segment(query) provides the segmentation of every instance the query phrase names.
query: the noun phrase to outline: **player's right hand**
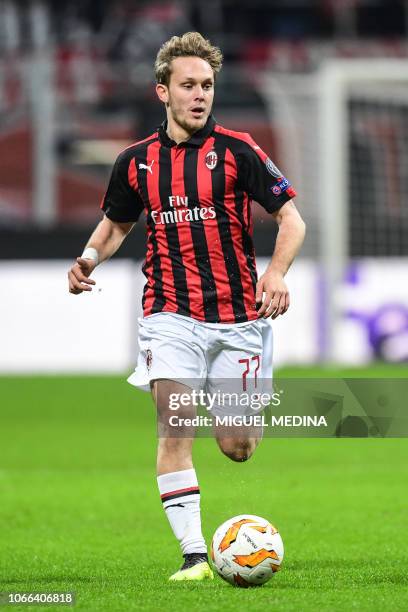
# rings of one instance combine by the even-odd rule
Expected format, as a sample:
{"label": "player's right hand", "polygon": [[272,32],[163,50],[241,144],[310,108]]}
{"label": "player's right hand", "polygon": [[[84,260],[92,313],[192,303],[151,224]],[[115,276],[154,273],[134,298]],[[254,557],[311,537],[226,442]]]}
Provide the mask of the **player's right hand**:
{"label": "player's right hand", "polygon": [[92,287],[89,285],[95,285],[95,280],[88,278],[96,266],[95,261],[78,257],[76,262],[68,272],[69,292],[76,295],[81,293],[84,291],[92,291]]}

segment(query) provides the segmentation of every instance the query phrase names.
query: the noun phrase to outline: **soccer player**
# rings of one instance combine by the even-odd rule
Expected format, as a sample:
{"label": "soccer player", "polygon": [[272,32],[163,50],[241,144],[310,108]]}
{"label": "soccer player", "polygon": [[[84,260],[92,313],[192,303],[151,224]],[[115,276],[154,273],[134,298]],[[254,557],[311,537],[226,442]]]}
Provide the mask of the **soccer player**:
{"label": "soccer player", "polygon": [[[218,124],[212,115],[215,80],[222,66],[222,52],[196,32],[189,32],[180,37],[174,36],[160,48],[155,64],[157,94],[166,111],[166,119],[155,133],[125,149],[117,158],[102,205],[104,216],[93,233],[83,253],[68,272],[69,291],[74,294],[91,291],[95,281],[89,277],[96,266],[114,255],[144,210],[147,227],[147,252],[143,270],[147,280],[143,295],[143,317],[139,322],[139,356],[136,370],[128,382],[152,392],[161,428],[157,456],[157,481],[164,509],[184,557],[184,564],[169,580],[200,580],[213,578],[201,529],[200,492],[192,458],[193,431],[188,426],[175,436],[169,424],[170,400],[187,391],[186,380],[205,382],[212,379],[242,379],[245,389],[246,377],[272,378],[272,346],[271,327],[267,319],[283,315],[289,307],[289,295],[284,277],[304,239],[305,226],[292,200],[296,194],[290,183],[248,134],[229,130]],[[251,200],[259,202],[277,221],[278,231],[274,252],[266,271],[258,280],[252,238]],[[220,450],[234,461],[246,461],[254,451],[261,435],[243,427],[237,436],[215,433]],[[195,415],[195,406],[180,407],[178,417]]]}

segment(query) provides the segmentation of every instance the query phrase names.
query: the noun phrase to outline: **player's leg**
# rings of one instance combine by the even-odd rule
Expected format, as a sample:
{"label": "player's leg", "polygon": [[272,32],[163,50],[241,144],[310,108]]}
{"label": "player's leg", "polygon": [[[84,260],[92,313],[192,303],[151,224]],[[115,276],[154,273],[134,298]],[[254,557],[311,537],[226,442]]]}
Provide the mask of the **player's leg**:
{"label": "player's leg", "polygon": [[[216,421],[214,431],[218,446],[223,453],[233,461],[242,462],[248,460],[254,452],[263,436],[263,426],[253,418],[262,407],[257,400],[260,393],[272,393],[272,352],[273,344],[272,329],[269,323],[264,320],[259,320],[247,325],[216,333],[215,345],[219,351],[214,351],[209,370],[209,386],[223,388],[237,395],[239,399],[236,406],[217,406],[213,412],[216,417],[243,415],[249,416],[247,425],[223,425]],[[240,400],[249,400],[249,405],[246,409]]]}
{"label": "player's leg", "polygon": [[213,576],[208,566],[206,547],[201,530],[200,505],[200,493],[191,455],[194,432],[192,428],[178,429],[170,426],[169,417],[174,416],[194,416],[195,413],[191,406],[182,406],[176,411],[170,411],[173,394],[185,392],[206,377],[205,334],[202,329],[196,329],[196,323],[191,319],[170,313],[158,313],[139,320],[139,346],[140,350],[136,370],[128,379],[130,383],[145,390],[150,390],[154,380],[153,396],[157,407],[159,435],[157,463],[158,473],[157,480],[164,509],[174,533],[180,544],[187,565],[193,565],[176,574],[173,579],[200,579]]}
{"label": "player's leg", "polygon": [[163,379],[152,382],[152,393],[157,409],[158,427],[157,480],[163,506],[174,534],[179,542],[184,559],[182,569],[172,576],[169,580],[201,580],[214,577],[208,564],[207,549],[201,530],[200,493],[198,482],[192,459],[192,448],[194,437],[194,427],[184,424],[186,419],[192,419],[196,413],[196,406],[179,404],[176,411],[170,409],[176,398],[189,393],[190,389],[177,381]]}
{"label": "player's leg", "polygon": [[194,406],[181,406],[177,408],[177,412],[170,409],[170,397],[187,393],[191,390],[186,386],[178,382],[172,380],[160,379],[152,382],[152,396],[157,408],[158,426],[157,476],[165,474],[185,470],[189,470],[193,468],[192,456],[192,448],[194,436],[194,428],[181,425],[175,426],[170,424],[172,416],[178,419],[193,418],[196,412]]}

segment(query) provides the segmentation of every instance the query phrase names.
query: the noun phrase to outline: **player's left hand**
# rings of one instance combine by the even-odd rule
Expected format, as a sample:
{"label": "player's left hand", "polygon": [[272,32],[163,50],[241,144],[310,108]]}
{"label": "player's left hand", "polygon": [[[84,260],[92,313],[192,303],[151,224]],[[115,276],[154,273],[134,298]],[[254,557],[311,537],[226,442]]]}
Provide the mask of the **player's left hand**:
{"label": "player's left hand", "polygon": [[279,315],[283,315],[288,309],[290,304],[290,298],[288,289],[281,273],[274,271],[266,271],[259,279],[256,288],[256,301],[258,312],[258,318],[266,318],[270,317],[275,320]]}

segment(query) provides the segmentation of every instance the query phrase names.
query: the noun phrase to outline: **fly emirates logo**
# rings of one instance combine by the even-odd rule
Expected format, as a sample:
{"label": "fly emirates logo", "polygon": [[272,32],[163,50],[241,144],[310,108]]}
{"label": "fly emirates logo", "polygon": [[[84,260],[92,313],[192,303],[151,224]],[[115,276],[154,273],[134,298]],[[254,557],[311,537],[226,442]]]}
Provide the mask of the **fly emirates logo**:
{"label": "fly emirates logo", "polygon": [[191,208],[188,205],[188,196],[176,196],[172,195],[168,197],[170,209],[165,211],[160,211],[152,210],[151,215],[153,220],[156,225],[163,225],[186,222],[189,221],[204,221],[209,219],[213,219],[217,216],[213,206],[207,207],[196,206]]}

